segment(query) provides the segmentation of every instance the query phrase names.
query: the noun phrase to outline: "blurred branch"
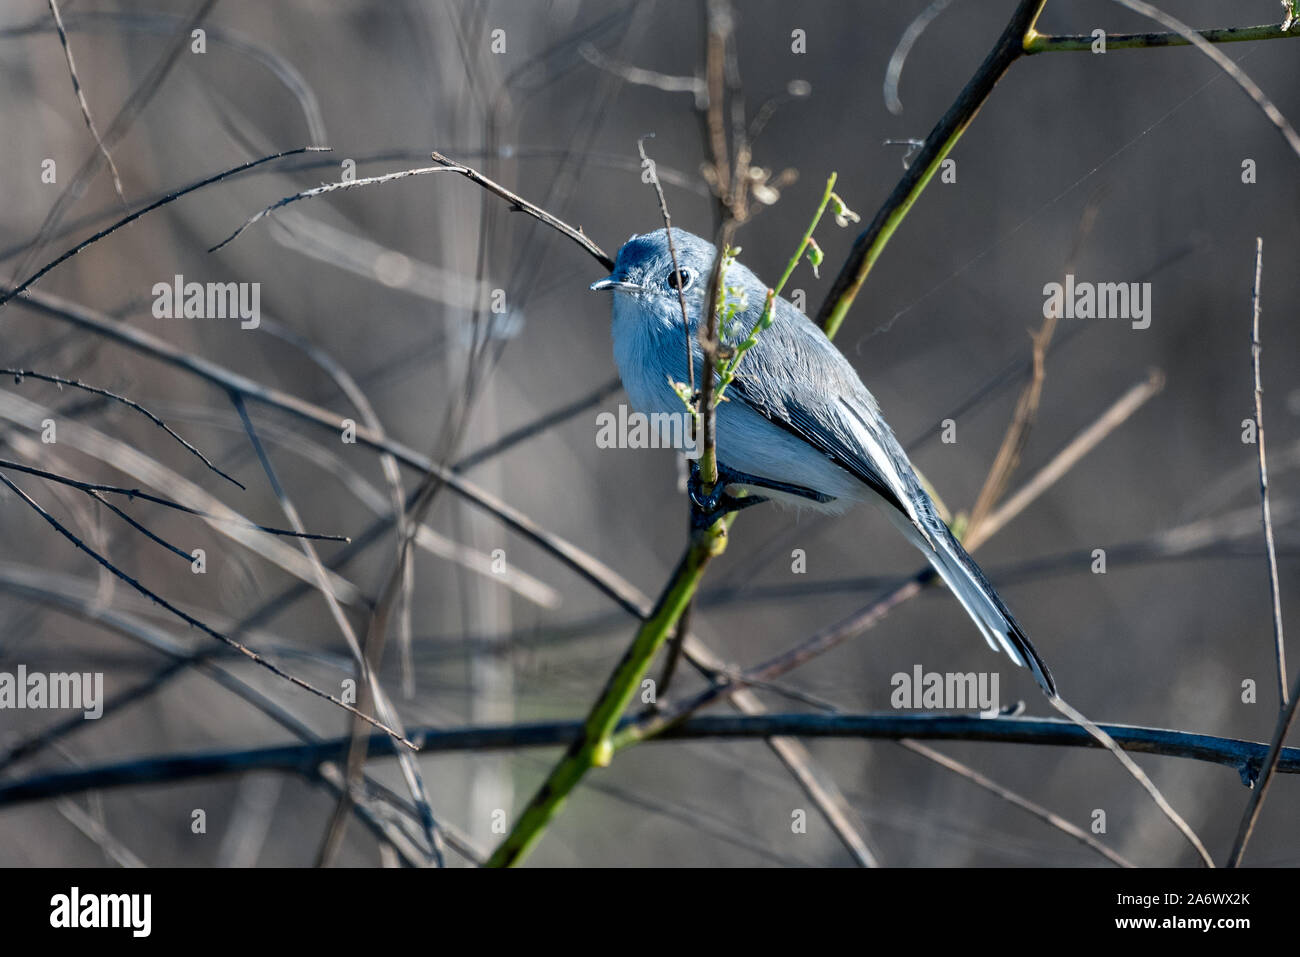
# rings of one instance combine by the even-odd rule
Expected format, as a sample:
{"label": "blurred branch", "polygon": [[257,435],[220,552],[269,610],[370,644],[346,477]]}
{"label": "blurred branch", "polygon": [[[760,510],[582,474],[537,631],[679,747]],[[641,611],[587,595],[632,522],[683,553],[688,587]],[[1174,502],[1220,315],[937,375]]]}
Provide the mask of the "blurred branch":
{"label": "blurred branch", "polygon": [[901,114],[903,108],[898,93],[898,89],[902,71],[907,58],[912,48],[931,22],[945,10],[952,0],[934,0],[919,14],[912,21],[901,36],[888,64],[883,88],[886,107],[895,115]]}
{"label": "blurred branch", "polygon": [[684,92],[694,94],[697,109],[702,108],[707,101],[707,90],[704,81],[696,76],[687,77],[670,75],[633,66],[606,56],[591,43],[583,43],[579,48],[579,54],[594,66],[618,76],[626,82],[636,85],[648,86],[670,93]]}
{"label": "blurred branch", "polygon": [[[204,24],[207,45],[225,46],[265,67],[298,102],[313,143],[322,144],[328,141],[318,99],[308,82],[287,58],[272,49],[218,24]],[[168,37],[181,30],[188,44],[193,25],[185,15],[162,12],[90,11],[70,11],[63,21],[68,32],[108,33],[116,37],[129,33]],[[40,17],[23,24],[0,28],[0,39],[18,38],[53,29],[46,18]]]}
{"label": "blurred branch", "polygon": [[1149,374],[1147,380],[1134,386],[1122,396],[1093,423],[1074,437],[1056,456],[1027,483],[991,514],[978,528],[972,529],[963,544],[971,552],[991,537],[1070,470],[1085,456],[1148,401],[1163,389],[1165,382],[1163,373],[1153,369]]}
{"label": "blurred branch", "polygon": [[[961,715],[906,715],[892,712],[877,714],[791,714],[700,716],[666,730],[661,740],[748,739],[776,736],[867,739],[956,740],[994,743],[1100,748],[1099,743],[1080,726],[1060,719]],[[132,759],[74,771],[37,774],[21,780],[0,782],[0,806],[10,806],[88,790],[159,783],[266,769],[308,773],[322,762],[336,762],[345,756],[350,738],[344,737],[303,744]],[[1162,755],[1223,765],[1248,774],[1263,763],[1270,749],[1261,743],[1154,727],[1108,724],[1099,727],[1128,751]],[[583,737],[584,722],[562,721],[462,728],[410,728],[424,753],[572,746]],[[1285,748],[1280,752],[1277,769],[1281,773],[1300,773],[1300,748]],[[375,755],[393,755],[396,745],[385,735],[371,734],[368,745]]]}
{"label": "blurred branch", "polygon": [[27,290],[53,269],[93,244],[143,216],[184,196],[237,174],[280,158],[308,152],[328,151],[329,147],[304,147],[272,154],[228,169],[177,190],[168,193],[100,230],[42,267],[25,280],[0,293],[0,307]]}
{"label": "blurred branch", "polygon": [[918,742],[908,738],[898,740],[900,746],[950,771],[1060,830],[1097,852],[1116,865],[1125,868],[1135,868],[1131,862],[1099,841],[1086,831],[1042,806],[1001,785],[970,767]]}
{"label": "blurred branch", "polygon": [[[1018,398],[1011,421],[970,514],[967,530],[981,526],[1003,495],[1020,461],[1038,414],[1046,372],[1045,364],[1060,317],[1054,309],[1051,315],[1045,318],[1038,332],[1031,332],[1031,377]],[[1064,271],[1066,275],[1073,273],[1079,252],[1094,225],[1100,200],[1094,195],[1082,213]]]}
{"label": "blurred branch", "polygon": [[[349,536],[347,546],[334,552],[327,564],[335,569],[354,559],[388,533],[394,524],[394,507],[404,512],[407,495],[398,507],[375,485],[349,466],[332,448],[333,443],[325,443],[304,435],[292,426],[281,425],[264,419],[259,425],[259,431],[267,440],[295,453],[312,466],[335,477],[341,486],[377,517],[360,532]],[[562,603],[557,589],[510,563],[504,571],[494,570],[491,555],[444,536],[425,523],[416,530],[415,545],[430,555],[453,562],[478,575],[489,576],[527,601],[545,608],[557,608]],[[237,418],[205,408],[190,407],[172,414],[228,430],[242,430]],[[278,598],[286,606],[303,595],[290,585]],[[268,320],[263,316],[263,329]]]}
{"label": "blurred branch", "polygon": [[0,471],[0,481],[65,538],[126,584],[185,622],[227,645],[276,676],[291,683],[317,697],[327,700],[358,718],[390,735],[410,748],[416,748],[411,742],[378,720],[363,714],[359,710],[283,669],[245,645],[214,629],[182,610],[123,571],[71,532]]}
{"label": "blurred branch", "polygon": [[60,800],[56,804],[59,813],[91,841],[101,848],[107,857],[120,867],[127,868],[142,868],[147,866],[134,852],[108,830],[104,823],[77,805],[67,800]]}
{"label": "blurred branch", "polygon": [[[188,372],[228,392],[233,391],[337,434],[342,417],[310,402],[257,382],[137,329],[125,326],[79,304],[34,289],[20,304],[75,325]],[[641,594],[611,568],[573,544],[548,531],[524,513],[418,452],[359,423],[356,429],[357,442],[376,451],[389,453],[400,462],[423,473],[433,470],[452,489],[558,559],[634,615],[641,616]]]}
{"label": "blurred branch", "polygon": [[623,389],[621,379],[615,376],[587,394],[572,402],[539,417],[464,456],[452,465],[452,469],[457,472],[464,472],[511,449],[515,446],[595,406]]}
{"label": "blurred branch", "polygon": [[[93,587],[84,579],[13,564],[0,567],[0,586],[12,593],[109,630],[170,659],[169,663],[141,682],[107,697],[102,703],[102,716],[109,716],[150,695],[157,694],[174,677],[198,672],[306,743],[323,740],[311,728],[247,677],[245,669],[234,666],[241,656],[224,646],[204,645],[192,651],[163,628],[142,617],[148,607],[139,601],[137,615],[121,602],[109,607],[97,599]],[[416,810],[371,778],[365,779],[366,797],[354,803],[355,814],[379,841],[394,841],[404,861],[414,866],[427,859],[414,842],[405,839],[381,811],[381,801],[415,820]],[[88,722],[80,712],[0,748],[0,771],[7,771],[14,763],[26,760],[70,734],[99,728],[98,722]],[[451,824],[443,823],[449,845],[476,864],[483,857]],[[338,769],[328,763],[320,766],[317,783],[332,796],[337,796],[341,779]],[[237,622],[221,622],[222,629],[234,635],[248,632],[262,611],[258,608]],[[286,656],[304,653],[293,646],[279,646],[274,649]],[[250,636],[272,647],[273,636],[260,633]]]}
{"label": "blurred branch", "polygon": [[[326,601],[329,611],[357,664],[358,678],[370,688],[363,707],[368,708],[373,702],[384,721],[402,733],[402,725],[396,710],[382,688],[341,605],[319,556],[309,541],[302,541],[301,546],[312,567],[316,580],[316,587]],[[431,858],[439,867],[443,865],[442,842],[438,824],[432,812],[418,765],[408,752],[398,751],[398,757],[402,772],[424,828]],[[304,527],[297,510],[278,477],[249,415],[243,398],[232,392],[231,399],[240,417],[252,446],[284,514],[295,529],[300,530]],[[348,789],[360,783],[358,774],[357,780],[347,779]],[[341,800],[347,810],[352,805]]]}
{"label": "blurred branch", "polygon": [[109,168],[116,193],[123,206],[127,205],[118,169],[95,124],[83,91],[60,12],[56,0],[48,0],[48,4],[65,56],[75,95],[84,121],[104,159]]}
{"label": "blurred branch", "polygon": [[[102,143],[105,150],[110,149],[127,133],[161,86],[182,55],[190,48],[192,30],[202,24],[219,0],[201,0],[190,17],[177,21],[177,28],[169,34],[170,43],[165,52],[154,64],[139,85],[134,88],[103,134]],[[82,196],[90,180],[102,167],[106,153],[96,150],[87,158],[46,214],[36,238],[29,246],[16,274],[21,275],[26,273],[72,205]]]}
{"label": "blurred branch", "polygon": [[[319,367],[329,375],[341,392],[358,411],[366,425],[380,436],[384,436],[385,430],[369,399],[352,376],[337,359],[326,350],[277,322],[263,318],[262,328],[299,348]],[[391,454],[381,453],[380,458],[381,469],[389,486],[390,502],[397,535],[396,552],[400,552],[408,531],[401,471],[396,459]],[[409,667],[409,614],[403,617],[403,679],[408,698],[413,695],[413,676]],[[432,535],[431,531],[422,527],[416,531],[417,542]],[[251,434],[247,417],[243,409],[242,400],[238,400],[242,423]]]}
{"label": "blurred branch", "polygon": [[0,468],[18,471],[74,488],[89,494],[106,493],[123,495],[132,500],[138,499],[213,521],[235,521],[245,527],[276,536],[339,542],[351,541],[345,536],[306,532],[261,525],[215,514],[133,488],[97,483],[86,482],[46,470],[11,461],[0,459]]}

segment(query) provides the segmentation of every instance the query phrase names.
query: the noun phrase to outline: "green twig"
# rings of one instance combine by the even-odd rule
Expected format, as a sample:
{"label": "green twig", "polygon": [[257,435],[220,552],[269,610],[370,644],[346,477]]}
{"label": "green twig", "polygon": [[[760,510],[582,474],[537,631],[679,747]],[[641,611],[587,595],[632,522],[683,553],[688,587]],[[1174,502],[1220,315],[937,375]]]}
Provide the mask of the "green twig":
{"label": "green twig", "polygon": [[488,867],[513,866],[522,860],[563,806],[572,790],[592,767],[608,765],[614,752],[611,738],[642,677],[695,593],[708,561],[722,552],[734,513],[709,527],[697,530],[688,549],[648,618],[641,625],[633,642],[606,683],[577,738],[549,774],[508,835],[486,863]]}
{"label": "green twig", "polygon": [[[1267,24],[1254,26],[1217,28],[1197,31],[1202,38],[1213,44],[1287,38],[1300,38],[1300,30],[1293,24],[1289,27],[1285,24]],[[1176,32],[1149,32],[1142,33],[1108,34],[1105,39],[1106,51],[1130,49],[1182,46],[1190,45],[1190,41]],[[1024,51],[1026,55],[1062,51],[1091,51],[1097,39],[1090,35],[1047,35],[1031,30],[1026,36]]]}
{"label": "green twig", "polygon": [[837,178],[837,173],[832,172],[827,181],[823,196],[813,215],[812,219],[775,287],[768,289],[763,311],[758,321],[743,341],[736,345],[733,354],[722,362],[719,371],[719,381],[715,396],[715,403],[721,401],[728,386],[734,379],[738,367],[746,352],[756,344],[758,336],[772,324],[775,297],[780,296],[798,264],[813,243],[813,235],[832,199],[836,200],[836,219],[844,225],[851,219],[858,219],[833,191]]}

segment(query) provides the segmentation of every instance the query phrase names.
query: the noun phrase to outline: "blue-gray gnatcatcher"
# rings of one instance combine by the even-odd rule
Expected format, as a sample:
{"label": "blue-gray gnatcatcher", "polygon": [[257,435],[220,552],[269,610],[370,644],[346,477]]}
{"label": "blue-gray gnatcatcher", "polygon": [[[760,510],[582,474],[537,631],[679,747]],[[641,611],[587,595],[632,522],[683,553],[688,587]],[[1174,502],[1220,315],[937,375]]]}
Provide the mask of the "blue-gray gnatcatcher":
{"label": "blue-gray gnatcatcher", "polygon": [[[994,650],[1004,650],[1019,666],[1028,667],[1046,694],[1056,695],[1051,673],[978,566],[944,524],[873,398],[850,364],[817,327],[787,300],[777,297],[772,322],[743,357],[725,400],[717,408],[716,445],[723,488],[748,491],[750,498],[730,499],[733,507],[757,497],[837,512],[864,500],[879,506],[908,540],[920,550],[956,596]],[[678,269],[674,270],[666,233],[663,229],[630,238],[619,251],[613,274],[591,285],[592,290],[613,290],[612,325],[615,360],[631,402],[642,414],[682,414],[685,405],[671,383],[687,383],[686,342],[678,291],[684,293],[695,370],[703,365],[697,334],[716,249],[708,242],[679,228],[672,231]],[[725,270],[729,300],[741,299],[731,328],[720,330],[724,343],[733,346],[746,338],[762,315],[767,287],[738,261]]]}

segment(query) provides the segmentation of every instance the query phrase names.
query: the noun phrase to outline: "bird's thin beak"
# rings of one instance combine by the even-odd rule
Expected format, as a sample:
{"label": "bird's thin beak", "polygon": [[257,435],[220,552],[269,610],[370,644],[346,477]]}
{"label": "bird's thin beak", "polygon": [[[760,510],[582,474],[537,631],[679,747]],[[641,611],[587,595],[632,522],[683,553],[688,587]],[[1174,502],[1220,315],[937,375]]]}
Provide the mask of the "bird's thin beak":
{"label": "bird's thin beak", "polygon": [[617,280],[611,276],[591,284],[589,288],[592,291],[617,290],[632,292],[639,291],[643,288],[638,285]]}

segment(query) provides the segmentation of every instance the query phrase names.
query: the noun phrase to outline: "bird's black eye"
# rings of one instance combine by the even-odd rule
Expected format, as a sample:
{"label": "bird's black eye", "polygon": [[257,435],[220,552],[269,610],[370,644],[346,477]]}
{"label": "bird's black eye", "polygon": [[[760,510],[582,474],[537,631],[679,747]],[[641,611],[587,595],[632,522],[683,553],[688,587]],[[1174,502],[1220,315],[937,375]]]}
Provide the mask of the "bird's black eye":
{"label": "bird's black eye", "polygon": [[689,289],[694,279],[694,273],[688,268],[682,268],[676,271],[670,270],[667,277],[666,281],[669,287],[675,290],[679,289],[683,291]]}

